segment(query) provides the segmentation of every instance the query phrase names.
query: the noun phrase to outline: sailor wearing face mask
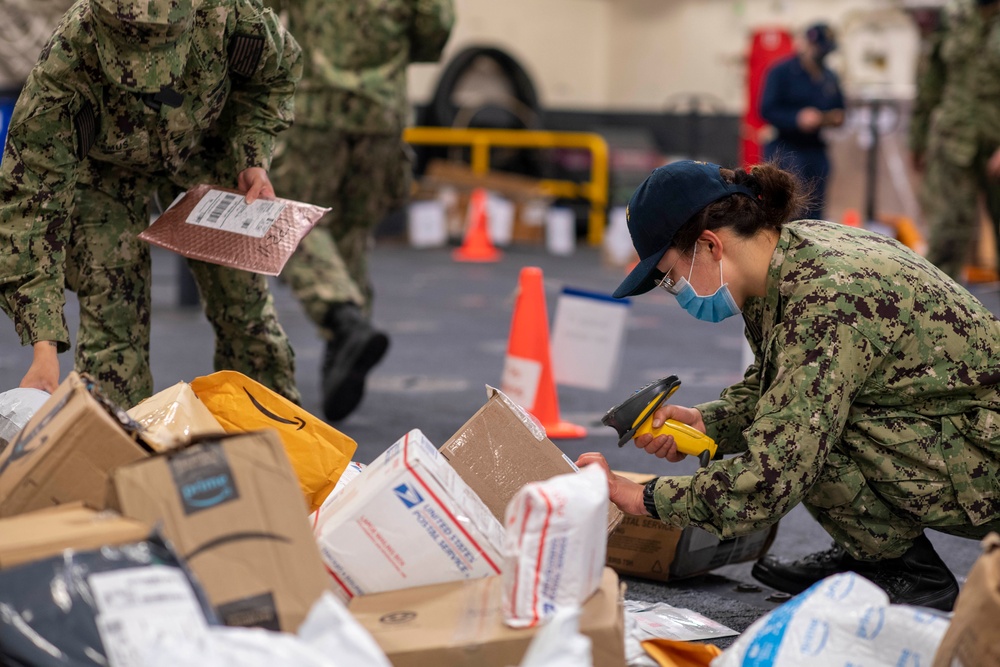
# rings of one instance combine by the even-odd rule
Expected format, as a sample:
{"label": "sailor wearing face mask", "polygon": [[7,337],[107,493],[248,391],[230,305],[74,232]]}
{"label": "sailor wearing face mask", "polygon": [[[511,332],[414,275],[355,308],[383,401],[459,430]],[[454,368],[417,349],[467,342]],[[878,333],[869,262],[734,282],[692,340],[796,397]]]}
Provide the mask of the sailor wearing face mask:
{"label": "sailor wearing face mask", "polygon": [[[975,539],[1000,529],[1000,322],[972,295],[923,258],[886,236],[825,221],[793,219],[804,198],[794,175],[768,163],[735,172],[702,162],[680,161],[656,169],[634,193],[627,209],[628,226],[640,261],[614,293],[619,299],[664,287],[693,317],[714,322],[742,313],[754,359],[742,381],[724,390],[719,400],[689,408],[666,403],[652,414],[654,430],[671,418],[709,435],[729,457],[713,461],[692,476],[663,476],[643,486],[611,473],[600,453],[582,454],[577,465],[600,464],[609,473],[609,498],[627,513],[653,516],[676,527],[698,526],[725,540],[773,525],[801,501],[833,539],[833,548],[795,561],[767,556],[754,566],[753,576],[776,589],[796,594],[831,574],[852,569],[884,588],[893,602],[950,609],[959,590],[955,579],[923,533],[926,528]],[[681,459],[672,436],[646,434],[634,441],[647,452],[674,462]]]}
{"label": "sailor wearing face mask", "polygon": [[844,120],[844,98],[837,75],[825,65],[826,57],[838,47],[832,29],[824,23],[818,23],[809,27],[797,41],[797,53],[771,66],[767,73],[760,101],[760,116],[774,128],[777,134],[764,148],[765,161],[777,161],[779,165],[797,175],[812,189],[812,196],[803,218],[824,219],[825,190],[831,169],[822,128],[840,126]]}

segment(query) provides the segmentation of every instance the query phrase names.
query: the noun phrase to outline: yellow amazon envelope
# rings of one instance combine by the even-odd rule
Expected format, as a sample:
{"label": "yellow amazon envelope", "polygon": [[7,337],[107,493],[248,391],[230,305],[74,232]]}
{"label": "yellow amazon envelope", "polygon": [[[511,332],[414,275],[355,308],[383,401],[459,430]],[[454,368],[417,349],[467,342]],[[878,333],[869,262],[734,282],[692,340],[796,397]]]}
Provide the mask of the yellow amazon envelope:
{"label": "yellow amazon envelope", "polygon": [[350,462],[357,448],[355,441],[287,399],[237,371],[221,371],[209,375],[196,378],[190,383],[191,388],[227,433],[240,433],[271,427],[277,431],[298,478],[310,512],[317,510],[333,489]]}

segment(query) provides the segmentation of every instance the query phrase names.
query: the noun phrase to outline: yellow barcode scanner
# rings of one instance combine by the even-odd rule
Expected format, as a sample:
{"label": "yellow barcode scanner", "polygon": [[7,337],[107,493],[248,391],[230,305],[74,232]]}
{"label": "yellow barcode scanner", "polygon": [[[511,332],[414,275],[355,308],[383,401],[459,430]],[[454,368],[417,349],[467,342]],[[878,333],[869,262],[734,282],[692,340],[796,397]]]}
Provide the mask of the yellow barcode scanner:
{"label": "yellow barcode scanner", "polygon": [[652,415],[682,384],[676,376],[669,376],[650,383],[638,390],[623,402],[609,410],[602,419],[602,423],[615,429],[619,436],[618,446],[622,447],[629,441],[643,434],[650,433],[655,436],[662,435],[670,435],[674,438],[678,451],[690,455],[697,456],[702,466],[707,466],[709,462],[716,454],[717,446],[713,439],[690,426],[674,420],[668,420],[656,430],[652,426]]}

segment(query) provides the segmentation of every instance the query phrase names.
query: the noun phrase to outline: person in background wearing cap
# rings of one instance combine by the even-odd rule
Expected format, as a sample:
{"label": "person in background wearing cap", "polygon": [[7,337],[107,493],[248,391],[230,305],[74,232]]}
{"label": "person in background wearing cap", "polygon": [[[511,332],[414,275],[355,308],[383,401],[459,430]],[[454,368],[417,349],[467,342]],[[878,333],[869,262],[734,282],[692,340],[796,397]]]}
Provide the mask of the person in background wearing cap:
{"label": "person in background wearing cap", "polygon": [[[801,501],[835,541],[832,548],[794,562],[767,555],[752,568],[754,577],[778,590],[796,594],[829,575],[851,569],[883,587],[893,602],[951,609],[959,588],[923,531],[928,528],[975,539],[1000,529],[1000,323],[980,302],[926,260],[887,236],[830,222],[792,219],[805,198],[793,174],[768,163],[735,172],[707,163],[684,161],[657,168],[633,194],[627,208],[628,227],[640,261],[613,294],[619,299],[663,288],[692,316],[712,323],[741,314],[755,359],[740,382],[724,390],[718,400],[690,408],[667,404],[653,413],[654,428],[673,418],[711,436],[728,458],[715,460],[691,476],[660,477],[643,486],[608,472],[610,499],[626,513],[652,516],[679,528],[696,525],[725,540],[772,525]],[[682,459],[670,435],[637,437],[635,445],[671,462]],[[599,453],[586,453],[576,463],[608,465]]]}
{"label": "person in background wearing cap", "polygon": [[367,373],[382,359],[389,346],[388,334],[371,326],[373,291],[368,267],[374,229],[390,211],[402,205],[408,195],[412,165],[401,137],[410,113],[406,82],[407,66],[414,62],[437,62],[454,23],[453,0],[395,0],[389,3],[359,2],[355,0],[265,0],[276,10],[285,12],[287,26],[307,54],[302,81],[296,90],[296,124],[280,137],[271,179],[285,196],[332,209],[302,241],[281,274],[327,342],[321,370],[323,415],[332,422],[346,418],[362,401]]}
{"label": "person in background wearing cap", "polygon": [[826,57],[837,48],[833,30],[822,22],[809,27],[797,41],[796,53],[776,63],[767,71],[760,101],[760,116],[774,128],[778,135],[764,146],[764,160],[775,161],[804,180],[811,189],[811,196],[803,217],[814,219],[824,219],[826,185],[831,169],[822,130],[828,127],[836,127],[843,124],[845,101],[837,75],[824,64]]}
{"label": "person in background wearing cap", "polygon": [[[57,353],[69,349],[69,337],[64,316],[64,287],[76,292],[81,307],[74,368],[92,375],[112,399],[129,408],[150,395],[154,386],[149,367],[151,251],[136,235],[149,224],[151,194],[162,187],[178,191],[202,182],[239,187],[249,201],[275,195],[267,174],[275,135],[292,122],[294,86],[301,74],[301,48],[257,0],[80,0],[65,14],[31,72],[15,106],[0,173],[0,305],[12,319],[23,344],[33,346],[33,361],[20,386],[53,391],[61,378]],[[297,402],[292,347],[279,323],[266,279],[260,275],[192,261],[191,266],[216,337],[215,367],[241,371]]]}
{"label": "person in background wearing cap", "polygon": [[927,68],[918,88],[925,107],[930,109],[926,142],[926,164],[921,201],[928,224],[928,259],[956,280],[962,280],[975,242],[979,237],[980,210],[979,199],[982,194],[993,224],[1000,255],[1000,65],[1000,0],[956,0],[943,10],[943,28],[935,61]]}

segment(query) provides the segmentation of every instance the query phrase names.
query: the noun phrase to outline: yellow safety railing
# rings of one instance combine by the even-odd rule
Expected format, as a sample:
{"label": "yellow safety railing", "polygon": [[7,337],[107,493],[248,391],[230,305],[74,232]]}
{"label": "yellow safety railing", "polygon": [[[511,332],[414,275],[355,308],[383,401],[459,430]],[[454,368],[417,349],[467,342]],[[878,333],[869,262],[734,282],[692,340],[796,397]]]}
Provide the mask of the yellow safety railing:
{"label": "yellow safety railing", "polygon": [[573,148],[588,149],[591,155],[590,180],[582,183],[566,180],[540,180],[540,188],[552,197],[588,199],[590,207],[587,239],[589,244],[598,245],[602,242],[606,219],[609,183],[608,150],[606,142],[601,135],[592,133],[550,131],[435,127],[419,126],[406,128],[403,137],[406,142],[416,145],[435,145],[468,146],[471,150],[471,168],[474,174],[487,174],[490,168],[490,149],[495,147],[540,149]]}

